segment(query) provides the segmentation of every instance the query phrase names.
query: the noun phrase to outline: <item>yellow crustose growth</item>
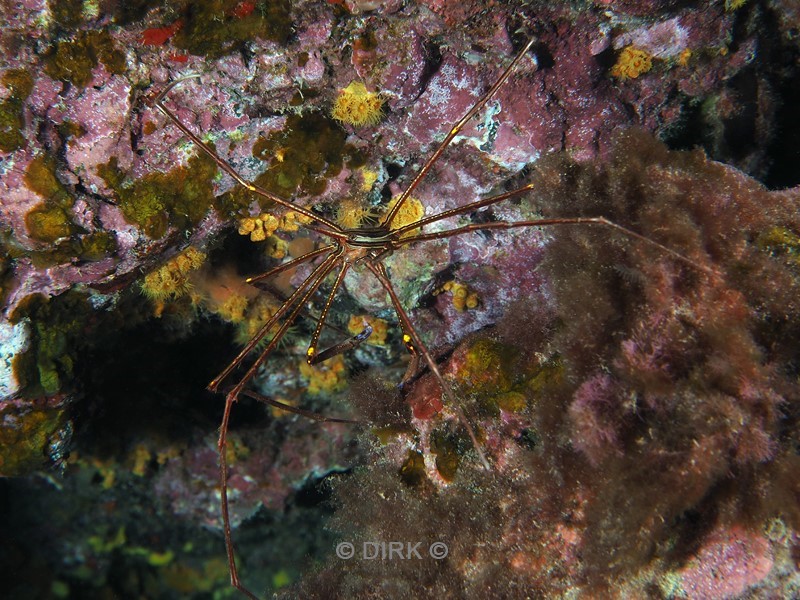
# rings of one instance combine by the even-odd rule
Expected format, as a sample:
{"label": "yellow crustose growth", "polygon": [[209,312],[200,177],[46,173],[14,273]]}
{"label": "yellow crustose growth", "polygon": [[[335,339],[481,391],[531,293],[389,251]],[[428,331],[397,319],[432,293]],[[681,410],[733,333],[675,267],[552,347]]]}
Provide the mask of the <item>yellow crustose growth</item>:
{"label": "yellow crustose growth", "polygon": [[445,283],[438,293],[445,292],[450,292],[452,295],[452,303],[457,311],[462,312],[468,309],[476,308],[479,304],[479,298],[477,293],[469,289],[467,285],[454,280]]}
{"label": "yellow crustose growth", "polygon": [[649,72],[652,67],[652,59],[651,55],[644,51],[627,45],[620,53],[615,64],[611,70],[611,75],[622,80],[630,78],[636,78],[641,74]]}
{"label": "yellow crustose growth", "polygon": [[357,335],[361,333],[366,325],[372,326],[373,331],[366,343],[381,346],[385,345],[388,332],[388,323],[382,319],[368,315],[357,315],[350,318],[348,325],[348,331],[353,335]]}

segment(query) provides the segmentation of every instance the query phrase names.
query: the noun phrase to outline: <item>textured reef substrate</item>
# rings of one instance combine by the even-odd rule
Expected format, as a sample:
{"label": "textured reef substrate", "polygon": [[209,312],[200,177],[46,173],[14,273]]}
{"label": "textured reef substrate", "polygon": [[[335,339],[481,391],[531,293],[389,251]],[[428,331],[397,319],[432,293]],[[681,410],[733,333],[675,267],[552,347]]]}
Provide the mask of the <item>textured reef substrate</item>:
{"label": "textured reef substrate", "polygon": [[[368,272],[348,274],[323,341],[334,343],[369,322],[376,330],[368,344],[311,370],[302,359],[323,299],[316,299],[253,383],[262,393],[294,406],[357,419],[366,425],[317,424],[244,398],[234,407],[228,452],[232,518],[243,580],[261,596],[282,588],[286,597],[558,597],[562,595],[673,598],[790,597],[798,588],[798,331],[798,252],[797,123],[798,8],[790,1],[589,0],[571,3],[446,1],[100,2],[26,0],[16,5],[0,35],[0,452],[1,564],[10,597],[231,597],[221,532],[216,442],[224,398],[204,389],[309,271],[300,269],[260,290],[244,281],[319,242],[273,203],[242,190],[155,108],[153,99],[172,81],[192,75],[169,93],[164,104],[247,179],[349,228],[371,222],[409,183],[438,143],[530,38],[536,42],[495,97],[465,127],[415,191],[413,206],[430,215],[531,183],[534,190],[514,200],[439,223],[444,228],[540,218],[604,217],[647,238],[643,241],[606,225],[491,230],[408,246],[386,260],[391,280],[425,342],[432,349],[492,468],[484,472],[459,412],[424,369],[400,386],[407,363],[396,316]],[[446,543],[447,557],[406,560],[343,560],[334,553],[339,543]],[[335,107],[356,82],[381,113],[348,121]]]}

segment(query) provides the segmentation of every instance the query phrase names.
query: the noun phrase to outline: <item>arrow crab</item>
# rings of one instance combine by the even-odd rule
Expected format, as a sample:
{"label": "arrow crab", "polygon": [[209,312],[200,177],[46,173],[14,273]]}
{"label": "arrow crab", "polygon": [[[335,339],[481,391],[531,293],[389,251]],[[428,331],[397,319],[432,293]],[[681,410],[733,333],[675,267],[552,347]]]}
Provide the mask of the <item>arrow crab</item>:
{"label": "arrow crab", "polygon": [[247,389],[294,322],[305,313],[307,306],[324,286],[328,287],[307,349],[306,358],[309,364],[317,364],[359,346],[371,336],[372,329],[366,322],[361,333],[325,348],[320,348],[320,341],[334,300],[342,288],[347,274],[356,267],[369,272],[388,297],[402,331],[403,343],[412,356],[409,378],[426,369],[437,383],[444,402],[457,417],[472,443],[473,450],[481,466],[487,470],[492,468],[466,407],[443,374],[433,352],[428,348],[397,293],[384,262],[386,258],[415,244],[484,232],[548,226],[590,227],[618,234],[632,242],[651,246],[659,252],[699,270],[708,270],[666,246],[603,217],[569,217],[543,218],[514,221],[477,219],[467,224],[444,230],[425,232],[422,228],[456,217],[465,217],[502,202],[524,196],[535,189],[531,183],[398,225],[398,215],[411,200],[413,193],[463,129],[512,77],[519,64],[527,60],[534,42],[531,38],[518,52],[494,82],[449,130],[406,187],[375,225],[347,229],[334,220],[250,182],[184,123],[170,107],[169,94],[176,86],[186,83],[186,78],[173,81],[155,97],[154,105],[178,129],[240,186],[286,210],[300,215],[298,222],[320,241],[314,249],[247,280],[256,283],[301,266],[311,267],[310,273],[283,302],[277,310],[230,363],[208,386],[212,392],[225,392],[225,404],[218,440],[221,511],[231,584],[248,598],[258,598],[240,580],[235,559],[228,502],[229,467],[227,458],[229,422],[233,406],[242,394],[272,406],[322,422],[356,422],[323,415],[291,406]]}

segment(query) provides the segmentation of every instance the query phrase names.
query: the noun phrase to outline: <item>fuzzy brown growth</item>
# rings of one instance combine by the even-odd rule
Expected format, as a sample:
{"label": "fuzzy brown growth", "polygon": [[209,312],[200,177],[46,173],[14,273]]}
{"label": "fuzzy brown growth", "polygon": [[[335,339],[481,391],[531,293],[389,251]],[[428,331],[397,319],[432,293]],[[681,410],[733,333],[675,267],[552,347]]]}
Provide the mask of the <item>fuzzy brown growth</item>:
{"label": "fuzzy brown growth", "polygon": [[[591,597],[601,597],[625,584],[634,596],[652,597],[658,574],[680,570],[716,530],[749,531],[758,539],[765,523],[778,517],[790,527],[800,527],[797,447],[800,442],[796,340],[800,331],[800,272],[796,240],[800,227],[800,192],[771,192],[736,170],[709,160],[700,152],[672,152],[642,133],[629,133],[619,138],[610,156],[591,164],[578,164],[559,154],[541,162],[536,176],[537,202],[547,217],[602,215],[681,252],[719,275],[710,277],[645,245],[592,228],[555,228],[546,268],[555,293],[553,306],[538,314],[515,307],[490,335],[493,342],[513,345],[522,353],[545,353],[562,373],[528,389],[527,409],[521,414],[532,426],[518,436],[495,442],[497,471],[484,474],[463,463],[448,487],[408,486],[398,472],[397,458],[378,452],[371,468],[340,483],[338,528],[347,540],[444,540],[451,550],[445,562],[334,561],[300,587],[303,597],[316,598],[314,588],[355,598],[412,592],[418,597],[518,597],[521,589],[533,597],[555,597],[578,585]],[[652,567],[658,570],[649,582],[640,575]],[[533,334],[520,341],[519,330]]]}

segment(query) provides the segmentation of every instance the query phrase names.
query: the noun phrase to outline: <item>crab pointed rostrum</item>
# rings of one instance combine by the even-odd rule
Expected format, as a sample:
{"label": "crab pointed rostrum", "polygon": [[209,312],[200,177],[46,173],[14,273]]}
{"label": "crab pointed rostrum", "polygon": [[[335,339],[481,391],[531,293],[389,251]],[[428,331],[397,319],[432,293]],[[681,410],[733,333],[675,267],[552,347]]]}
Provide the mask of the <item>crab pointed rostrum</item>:
{"label": "crab pointed rostrum", "polygon": [[[604,218],[554,218],[516,222],[495,221],[425,234],[420,231],[423,226],[452,217],[464,215],[525,194],[534,188],[530,184],[393,228],[392,224],[402,207],[462,129],[486,104],[508,80],[534,44],[532,38],[519,51],[489,88],[451,128],[377,226],[348,229],[291,200],[284,199],[244,178],[210,146],[181,122],[165,102],[175,87],[199,76],[191,76],[171,82],[153,99],[154,106],[221,169],[246,189],[286,209],[297,212],[310,221],[297,223],[326,240],[320,247],[247,280],[253,283],[307,263],[316,263],[311,272],[222,372],[207,386],[211,391],[220,392],[223,382],[233,378],[236,382],[226,391],[225,407],[218,440],[222,520],[231,581],[233,586],[252,600],[258,597],[240,581],[236,563],[228,504],[227,434],[232,406],[242,394],[269,405],[321,422],[357,423],[293,407],[246,389],[292,324],[304,311],[312,297],[331,275],[335,278],[327,297],[310,342],[306,358],[310,364],[316,364],[354,348],[368,339],[372,329],[367,325],[361,333],[321,351],[318,343],[330,309],[347,272],[354,266],[363,265],[377,280],[389,298],[403,332],[403,341],[409,351],[420,358],[440,386],[444,398],[467,432],[481,466],[488,471],[492,465],[482,448],[479,438],[463,404],[441,372],[433,354],[426,346],[395,291],[383,262],[388,256],[410,244],[472,233],[483,230],[557,225],[600,226],[627,237],[635,242],[652,245],[659,251],[702,271],[708,270],[667,247]],[[236,380],[234,374],[252,354],[256,357]],[[262,350],[261,343],[271,332],[273,336]]]}

